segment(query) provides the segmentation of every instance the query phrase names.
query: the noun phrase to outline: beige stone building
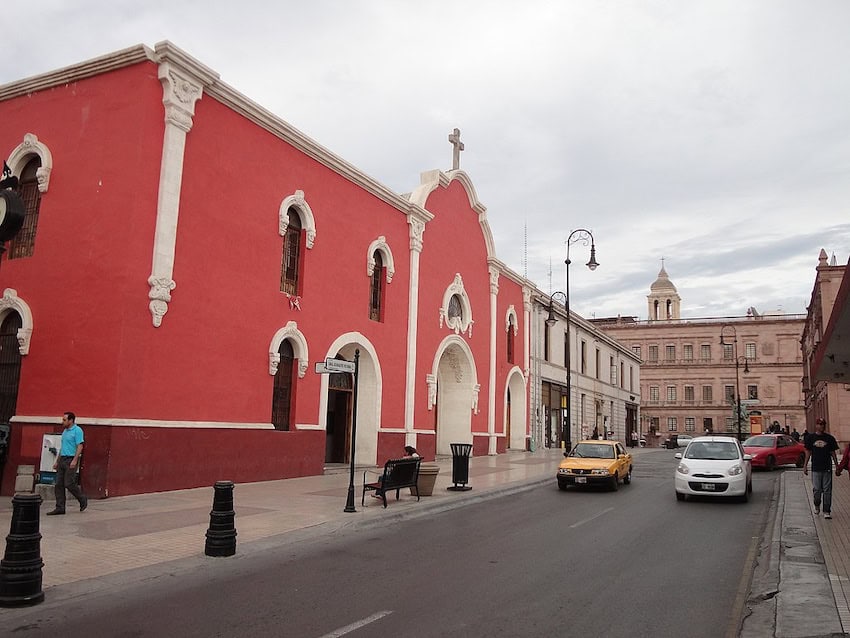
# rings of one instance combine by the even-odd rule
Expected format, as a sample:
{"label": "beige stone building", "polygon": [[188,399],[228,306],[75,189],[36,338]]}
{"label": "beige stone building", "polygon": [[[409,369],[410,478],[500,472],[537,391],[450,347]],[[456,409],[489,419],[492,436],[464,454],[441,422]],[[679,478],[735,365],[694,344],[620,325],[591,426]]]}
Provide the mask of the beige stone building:
{"label": "beige stone building", "polygon": [[[684,319],[680,317],[681,299],[663,266],[647,297],[648,320],[626,317],[594,319],[593,323],[641,358],[640,386],[641,408],[640,429],[650,445],[660,445],[672,433],[701,434],[706,431],[748,434],[766,430],[773,425],[802,432],[805,428],[802,388],[802,359],[800,341],[805,321],[805,315],[761,315],[752,307],[746,316]],[[737,408],[740,399],[740,418]]]}
{"label": "beige stone building", "polygon": [[850,325],[850,277],[846,276],[850,265],[836,265],[835,258],[828,264],[826,251],[821,250],[804,330],[802,336],[802,353],[804,364],[802,381],[808,429],[813,430],[815,418],[826,417],[829,431],[841,442],[850,442],[850,345],[848,341]]}

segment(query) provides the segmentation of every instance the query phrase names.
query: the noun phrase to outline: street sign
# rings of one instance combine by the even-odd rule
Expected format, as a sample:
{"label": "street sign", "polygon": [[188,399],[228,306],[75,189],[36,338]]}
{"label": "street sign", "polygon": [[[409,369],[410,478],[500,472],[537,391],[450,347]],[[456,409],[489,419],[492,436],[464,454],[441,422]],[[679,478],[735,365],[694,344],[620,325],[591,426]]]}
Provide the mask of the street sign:
{"label": "street sign", "polygon": [[326,372],[333,373],[337,373],[341,372],[346,373],[355,373],[355,363],[343,360],[328,358],[324,362]]}
{"label": "street sign", "polygon": [[745,406],[749,406],[758,405],[760,404],[760,400],[756,399],[747,399],[745,400],[741,400],[740,403]]}
{"label": "street sign", "polygon": [[322,361],[320,362],[316,362],[315,365],[315,373],[320,374],[326,374],[330,372],[326,368],[325,363],[326,362]]}

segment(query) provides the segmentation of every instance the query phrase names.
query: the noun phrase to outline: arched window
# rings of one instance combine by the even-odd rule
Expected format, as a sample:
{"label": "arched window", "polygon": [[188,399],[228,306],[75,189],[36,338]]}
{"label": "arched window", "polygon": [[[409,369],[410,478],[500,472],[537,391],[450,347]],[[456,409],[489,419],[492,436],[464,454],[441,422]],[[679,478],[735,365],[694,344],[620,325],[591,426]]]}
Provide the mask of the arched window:
{"label": "arched window", "polygon": [[376,250],[373,254],[374,264],[374,268],[370,280],[370,319],[374,321],[383,321],[384,296],[385,292],[384,284],[385,278],[383,259],[380,252]]}
{"label": "arched window", "polygon": [[457,295],[452,295],[449,302],[448,313],[447,313],[449,321],[448,322],[450,326],[459,325],[463,324],[463,308],[461,298]]}
{"label": "arched window", "polygon": [[281,273],[281,291],[290,295],[299,295],[299,284],[302,228],[300,218],[297,211],[291,206],[288,211],[288,223],[284,237]]}
{"label": "arched window", "polygon": [[14,239],[10,241],[9,252],[9,259],[28,257],[33,255],[41,197],[41,193],[38,187],[37,171],[41,166],[41,159],[35,155],[25,166],[21,173],[19,187],[19,193],[25,204],[26,213],[22,228]]}
{"label": "arched window", "polygon": [[512,314],[509,318],[509,323],[507,333],[507,342],[506,346],[507,354],[507,362],[513,364],[514,362],[514,350],[515,328],[514,318]]}
{"label": "arched window", "polygon": [[291,421],[291,415],[294,363],[295,358],[292,346],[288,339],[284,339],[279,348],[280,361],[274,379],[272,414],[272,422],[276,430],[290,431]]}
{"label": "arched window", "polygon": [[16,415],[16,409],[21,363],[21,357],[18,339],[18,332],[22,326],[22,317],[16,312],[10,311],[0,325],[0,423],[8,423],[12,416]]}

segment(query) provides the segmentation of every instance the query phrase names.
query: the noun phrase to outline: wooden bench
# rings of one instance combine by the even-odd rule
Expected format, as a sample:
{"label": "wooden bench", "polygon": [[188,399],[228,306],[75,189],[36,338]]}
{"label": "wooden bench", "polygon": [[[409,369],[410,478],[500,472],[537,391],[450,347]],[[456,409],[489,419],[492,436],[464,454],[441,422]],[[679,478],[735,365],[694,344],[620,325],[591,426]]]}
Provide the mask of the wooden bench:
{"label": "wooden bench", "polygon": [[379,475],[376,471],[368,470],[364,471],[363,489],[361,505],[365,505],[365,496],[367,491],[374,491],[381,496],[384,508],[387,508],[387,491],[396,490],[396,499],[399,500],[399,493],[402,488],[413,488],[418,501],[420,499],[417,484],[421,458],[390,459],[385,463],[384,468],[379,480],[372,482],[367,481],[368,474]]}

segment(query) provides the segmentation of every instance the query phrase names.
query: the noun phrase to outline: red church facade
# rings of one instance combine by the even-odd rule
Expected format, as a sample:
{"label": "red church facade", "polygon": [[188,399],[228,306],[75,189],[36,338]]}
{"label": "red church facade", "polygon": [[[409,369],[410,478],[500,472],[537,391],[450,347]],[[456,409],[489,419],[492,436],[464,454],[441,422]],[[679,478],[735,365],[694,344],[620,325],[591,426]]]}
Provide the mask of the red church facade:
{"label": "red church facade", "polygon": [[315,364],[329,358],[358,359],[356,463],[367,466],[397,455],[405,444],[415,445],[426,458],[449,453],[449,442],[472,443],[475,456],[525,448],[529,432],[527,392],[531,285],[497,260],[486,215],[468,175],[459,169],[425,172],[411,195],[399,196],[223,83],[213,71],[165,41],[153,49],[138,46],[74,66],[0,87],[0,152],[27,192],[27,222],[0,262],[0,326],[3,364],[0,419],[11,422],[10,446],[0,491],[11,494],[17,465],[39,463],[43,434],[59,431],[59,414],[72,409],[86,433],[82,481],[90,494],[100,497],[199,486],[226,479],[242,482],[321,474],[325,463],[349,462],[354,401],[350,374],[317,374]]}

